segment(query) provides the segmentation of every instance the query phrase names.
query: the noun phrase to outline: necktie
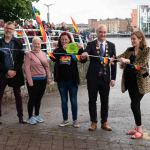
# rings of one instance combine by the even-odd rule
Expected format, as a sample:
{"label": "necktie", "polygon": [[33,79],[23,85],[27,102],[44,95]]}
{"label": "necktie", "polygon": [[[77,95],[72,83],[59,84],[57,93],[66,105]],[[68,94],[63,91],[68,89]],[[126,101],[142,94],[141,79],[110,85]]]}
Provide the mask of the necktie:
{"label": "necktie", "polygon": [[103,56],[104,55],[103,44],[101,42],[100,47],[100,55]]}

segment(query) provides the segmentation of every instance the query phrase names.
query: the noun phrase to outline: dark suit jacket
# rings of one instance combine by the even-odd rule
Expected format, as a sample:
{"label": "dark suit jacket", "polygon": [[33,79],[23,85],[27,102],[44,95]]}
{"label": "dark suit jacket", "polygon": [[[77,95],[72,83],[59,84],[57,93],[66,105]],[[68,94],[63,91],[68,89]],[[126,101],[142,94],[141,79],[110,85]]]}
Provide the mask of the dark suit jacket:
{"label": "dark suit jacket", "polygon": [[[99,74],[100,70],[104,67],[100,62],[100,58],[90,57],[90,62],[86,78],[88,79],[86,80],[92,80],[96,82],[99,78]],[[115,80],[116,78],[116,63],[112,65],[107,64],[109,65],[106,66],[106,75],[103,75],[102,77],[105,81],[109,82],[111,80]],[[99,54],[97,52],[96,48],[97,44],[97,40],[95,40],[93,41],[88,43],[86,48],[85,51],[88,52],[89,55],[93,55],[98,56]],[[106,41],[108,46],[108,57],[112,57],[117,55],[116,54],[115,45],[112,43],[108,41]]]}
{"label": "dark suit jacket", "polygon": [[[13,52],[14,68],[12,69],[16,71],[16,76],[14,78],[8,79],[7,78],[8,82],[8,85],[12,87],[15,86],[19,86],[24,85],[24,78],[22,68],[23,63],[24,59],[24,51],[22,50],[23,46],[21,42],[19,42],[21,41],[13,37],[12,40],[12,41],[14,44],[14,50],[12,50]],[[0,73],[1,71],[0,77],[4,77],[7,72],[9,69],[10,68],[6,68],[4,62],[4,53],[0,52]],[[0,48],[5,48],[3,47],[4,43],[4,38],[3,38],[1,39],[0,40]]]}

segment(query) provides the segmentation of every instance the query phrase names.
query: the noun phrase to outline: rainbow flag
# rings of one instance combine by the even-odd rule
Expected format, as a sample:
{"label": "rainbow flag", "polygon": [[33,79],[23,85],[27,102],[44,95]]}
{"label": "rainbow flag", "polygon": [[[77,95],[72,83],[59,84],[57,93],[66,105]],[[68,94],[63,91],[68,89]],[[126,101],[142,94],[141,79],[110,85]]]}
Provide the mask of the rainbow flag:
{"label": "rainbow flag", "polygon": [[52,54],[54,53],[48,52],[48,56],[51,58],[56,59],[54,55]]}
{"label": "rainbow flag", "polygon": [[76,33],[80,33],[79,32],[78,28],[73,18],[71,16],[71,18],[73,25],[74,28]]}
{"label": "rainbow flag", "polygon": [[81,55],[72,55],[72,58],[76,61],[80,61],[81,59]]}
{"label": "rainbow flag", "polygon": [[108,64],[109,60],[108,57],[104,57],[104,64]]}
{"label": "rainbow flag", "polygon": [[100,61],[102,65],[104,61],[104,57],[100,57]]}
{"label": "rainbow flag", "polygon": [[139,71],[139,69],[140,71],[142,67],[139,65],[127,64],[132,68],[134,68]]}
{"label": "rainbow flag", "polygon": [[40,29],[43,40],[43,42],[46,42],[46,33],[41,20],[39,15],[38,14],[34,14],[36,15],[36,19],[39,25],[40,25]]}
{"label": "rainbow flag", "polygon": [[102,64],[108,64],[109,60],[109,58],[107,57],[100,57],[100,60]]}
{"label": "rainbow flag", "polygon": [[135,69],[139,71],[140,69],[141,71],[141,66],[138,65],[134,65]]}
{"label": "rainbow flag", "polygon": [[17,35],[18,37],[22,37],[23,36],[23,32],[21,31],[17,31]]}
{"label": "rainbow flag", "polygon": [[40,17],[38,13],[35,11],[36,9],[37,8],[33,7],[33,11],[35,15],[37,23],[39,24],[41,33],[43,40],[43,42],[46,42],[46,33],[44,28]]}

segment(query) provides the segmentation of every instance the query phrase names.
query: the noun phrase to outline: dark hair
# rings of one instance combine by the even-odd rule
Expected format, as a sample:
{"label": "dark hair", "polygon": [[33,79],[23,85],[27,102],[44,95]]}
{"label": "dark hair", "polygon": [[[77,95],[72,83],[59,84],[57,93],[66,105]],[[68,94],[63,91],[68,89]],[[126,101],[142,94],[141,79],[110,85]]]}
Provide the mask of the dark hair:
{"label": "dark hair", "polygon": [[58,46],[57,44],[58,48],[61,48],[62,46],[61,41],[61,37],[65,35],[69,38],[70,42],[71,43],[72,43],[72,39],[70,34],[68,32],[64,32],[60,34],[62,35],[59,36],[58,42]]}
{"label": "dark hair", "polygon": [[145,35],[144,36],[143,32],[139,31],[136,31],[130,34],[132,35],[130,36],[134,35],[139,39],[141,39],[140,44],[140,49],[145,49],[147,46]]}

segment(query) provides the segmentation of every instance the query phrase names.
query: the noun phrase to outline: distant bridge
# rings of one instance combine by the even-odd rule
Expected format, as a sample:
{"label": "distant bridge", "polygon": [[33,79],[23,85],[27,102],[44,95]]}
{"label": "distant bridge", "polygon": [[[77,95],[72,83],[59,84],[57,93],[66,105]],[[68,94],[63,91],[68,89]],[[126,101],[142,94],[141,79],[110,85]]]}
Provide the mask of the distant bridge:
{"label": "distant bridge", "polygon": [[110,37],[130,37],[131,33],[107,33],[107,36]]}

